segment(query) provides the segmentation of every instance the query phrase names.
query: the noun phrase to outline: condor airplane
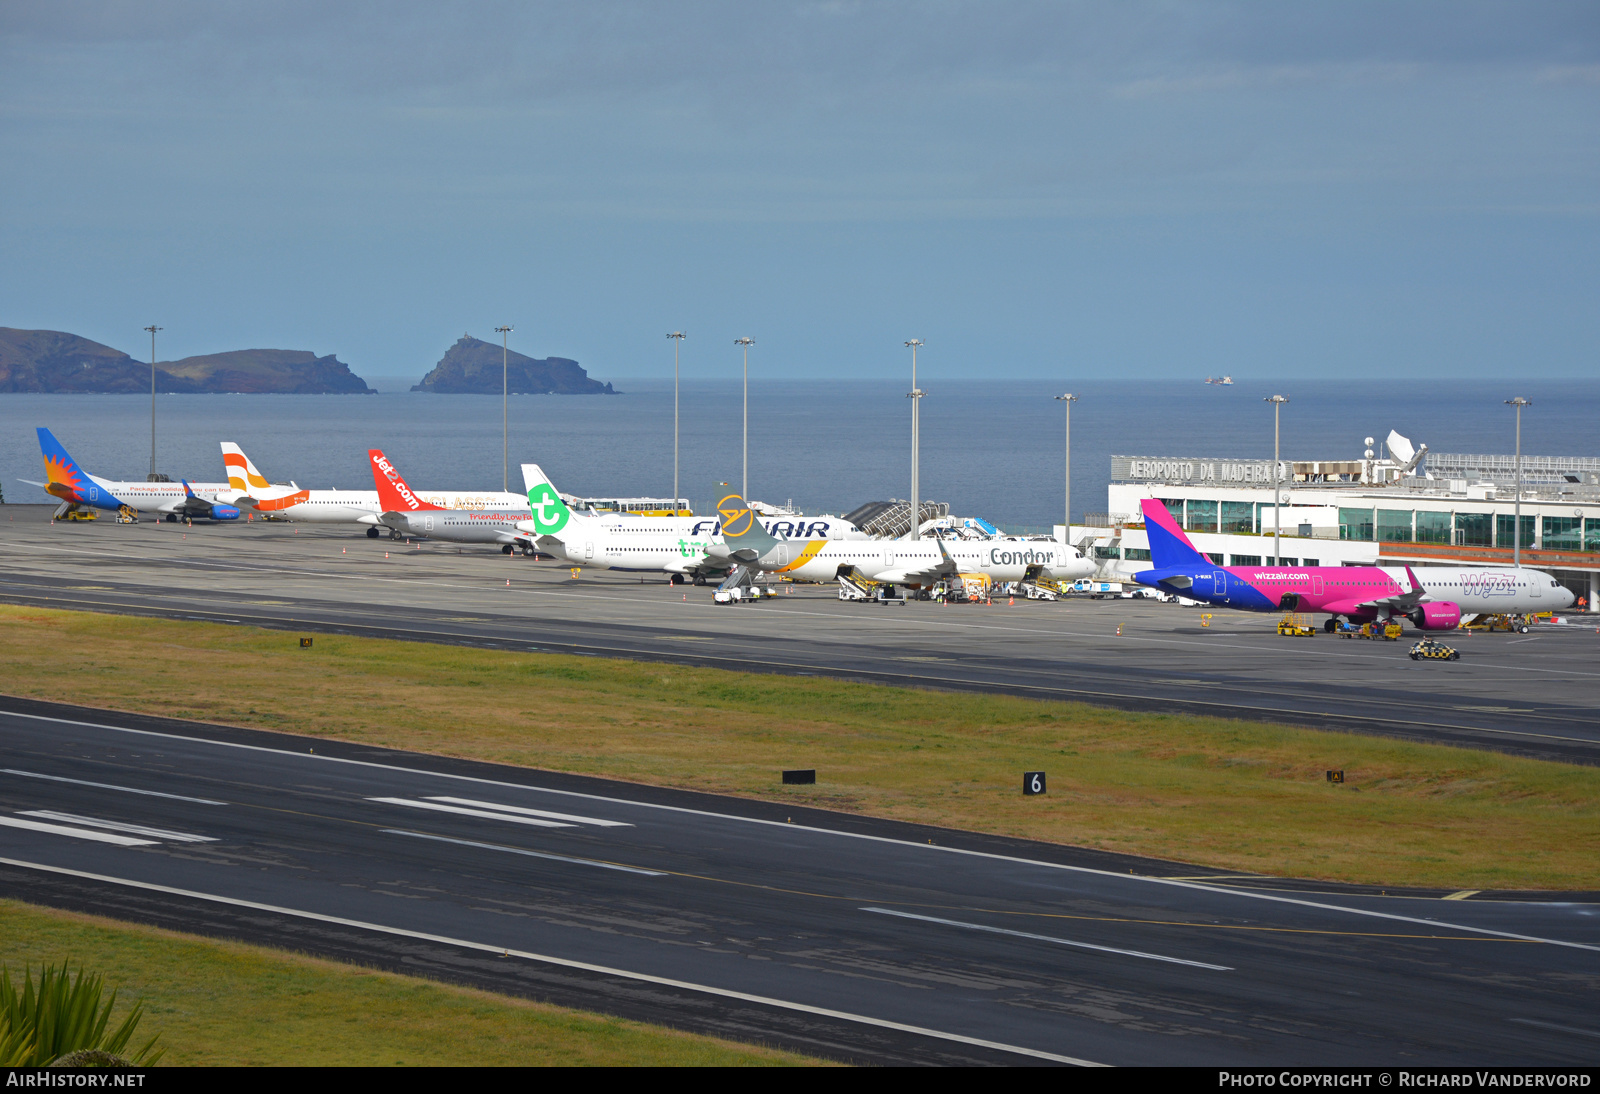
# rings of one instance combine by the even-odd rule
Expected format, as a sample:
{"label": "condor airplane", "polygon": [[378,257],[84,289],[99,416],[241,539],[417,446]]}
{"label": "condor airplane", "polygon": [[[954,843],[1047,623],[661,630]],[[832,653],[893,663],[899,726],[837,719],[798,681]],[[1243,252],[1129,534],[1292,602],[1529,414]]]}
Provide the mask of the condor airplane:
{"label": "condor airplane", "polygon": [[757,521],[741,496],[731,493],[718,502],[723,544],[710,547],[709,555],[763,571],[784,574],[797,579],[827,582],[852,571],[867,579],[890,585],[923,585],[959,575],[982,575],[993,581],[1018,581],[1041,577],[1057,581],[1091,575],[1097,567],[1073,547],[1051,541],[1008,539],[942,541],[938,539],[839,541],[813,539],[791,541],[774,537]]}
{"label": "condor airplane", "polygon": [[1465,614],[1517,613],[1565,609],[1574,602],[1574,595],[1545,573],[1527,568],[1410,566],[1276,567],[1221,567],[1195,549],[1161,500],[1145,499],[1142,505],[1153,568],[1133,575],[1138,583],[1210,604],[1261,612],[1288,611],[1330,614],[1324,629],[1333,632],[1340,617],[1359,623],[1404,618],[1423,630],[1454,630]]}
{"label": "condor airplane", "polygon": [[47,476],[47,483],[31,482],[62,501],[57,517],[72,509],[87,508],[118,510],[124,508],[154,512],[171,521],[185,519],[238,520],[241,509],[218,499],[229,492],[225,484],[170,482],[111,481],[85,473],[48,429],[38,426],[37,431]]}
{"label": "condor airplane", "polygon": [[[223,441],[221,447],[229,481],[229,492],[223,499],[264,515],[296,522],[317,523],[354,523],[366,526],[369,538],[379,537],[384,509],[376,490],[302,490],[295,483],[273,484],[266,479],[237,444]],[[416,491],[414,496],[442,509],[479,509],[507,505],[523,512],[522,497],[517,494]]]}

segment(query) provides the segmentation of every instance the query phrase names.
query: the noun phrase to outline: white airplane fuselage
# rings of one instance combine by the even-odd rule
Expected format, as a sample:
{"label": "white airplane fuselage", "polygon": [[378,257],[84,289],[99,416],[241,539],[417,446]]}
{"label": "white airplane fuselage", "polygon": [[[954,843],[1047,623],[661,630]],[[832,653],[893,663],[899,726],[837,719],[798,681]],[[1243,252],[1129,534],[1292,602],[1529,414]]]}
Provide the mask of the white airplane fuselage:
{"label": "white airplane fuselage", "polygon": [[[959,573],[981,574],[997,582],[1021,581],[1033,574],[1051,580],[1070,580],[1092,574],[1097,567],[1072,547],[1051,541],[999,539],[973,541],[951,540],[881,540],[839,541],[818,540],[783,543],[762,558],[760,567],[800,580],[833,581],[841,566],[848,566],[870,580],[891,580],[895,575],[946,568],[946,560],[955,565],[949,576]],[[903,578],[905,583],[922,583]]]}

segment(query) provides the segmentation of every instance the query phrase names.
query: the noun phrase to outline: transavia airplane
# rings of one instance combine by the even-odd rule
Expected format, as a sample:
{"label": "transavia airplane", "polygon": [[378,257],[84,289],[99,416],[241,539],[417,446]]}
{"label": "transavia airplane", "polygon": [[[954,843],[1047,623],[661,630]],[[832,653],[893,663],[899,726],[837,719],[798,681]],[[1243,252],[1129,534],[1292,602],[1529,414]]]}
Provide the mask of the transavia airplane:
{"label": "transavia airplane", "polygon": [[690,579],[702,585],[708,576],[723,576],[731,567],[725,556],[713,559],[709,553],[716,540],[711,534],[694,535],[689,531],[649,531],[656,526],[666,527],[689,518],[656,517],[602,520],[572,511],[537,465],[523,465],[525,480],[533,483],[528,493],[529,515],[517,525],[522,532],[535,538],[537,549],[575,565],[626,571],[666,573],[673,585]]}
{"label": "transavia airplane", "polygon": [[425,500],[410,488],[381,450],[373,449],[369,453],[377,496],[383,511],[378,519],[386,527],[401,534],[452,542],[497,544],[508,554],[519,548],[528,556],[535,552],[534,538],[519,528],[518,523],[528,520],[529,510],[523,498],[516,505],[499,508],[449,509]]}
{"label": "transavia airplane", "polygon": [[1455,630],[1464,614],[1494,614],[1560,610],[1572,605],[1575,596],[1544,572],[1525,568],[1410,566],[1276,567],[1221,567],[1196,550],[1160,500],[1146,499],[1142,503],[1153,568],[1133,575],[1138,583],[1210,604],[1254,611],[1291,611],[1330,614],[1324,629],[1334,631],[1340,616],[1357,623],[1404,618],[1423,630]]}
{"label": "transavia airplane", "polygon": [[46,483],[30,482],[63,501],[55,516],[60,516],[71,510],[86,508],[153,512],[171,521],[188,519],[237,520],[241,509],[218,499],[229,492],[226,484],[211,483],[118,481],[107,480],[84,472],[47,428],[39,427],[37,431],[47,477]]}
{"label": "transavia airplane", "polygon": [[758,570],[786,575],[796,579],[827,582],[852,573],[888,585],[927,585],[945,578],[979,576],[999,582],[1035,579],[1066,580],[1090,575],[1098,568],[1075,548],[1055,542],[1008,538],[972,541],[944,541],[935,539],[843,541],[778,539],[766,531],[737,493],[725,496],[717,505],[722,522],[722,545],[711,545],[708,554]]}
{"label": "transavia airplane", "polygon": [[[671,516],[649,516],[622,512],[577,510],[574,515],[614,527],[619,532],[634,532],[659,535],[677,535],[688,539],[707,540],[720,534],[720,516],[677,517]],[[867,534],[841,517],[826,514],[818,517],[770,517],[761,521],[767,531],[775,536],[808,539],[858,540],[871,538]],[[521,464],[525,486],[530,493],[541,485],[555,488],[538,464]]]}
{"label": "transavia airplane", "polygon": [[[229,492],[223,499],[266,516],[298,522],[317,523],[352,523],[366,526],[368,537],[379,537],[384,509],[376,490],[311,490],[299,488],[295,483],[275,484],[266,479],[237,444],[223,441],[221,447],[229,481]],[[519,513],[526,513],[522,495],[497,492],[419,491],[413,495],[439,508],[472,510],[505,506]]]}

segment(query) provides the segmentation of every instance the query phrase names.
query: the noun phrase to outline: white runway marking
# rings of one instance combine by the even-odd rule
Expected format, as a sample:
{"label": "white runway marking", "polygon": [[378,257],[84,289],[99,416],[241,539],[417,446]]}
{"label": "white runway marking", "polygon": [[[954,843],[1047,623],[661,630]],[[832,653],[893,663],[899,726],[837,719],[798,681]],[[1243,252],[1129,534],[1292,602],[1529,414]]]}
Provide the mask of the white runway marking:
{"label": "white runway marking", "polygon": [[127,823],[47,810],[18,811],[20,815],[84,825],[159,839],[165,839],[180,842],[216,842],[215,838]]}
{"label": "white runway marking", "polygon": [[0,773],[105,789],[137,794],[218,806],[229,804],[224,802],[175,794],[51,775],[7,768],[0,769]]}
{"label": "white runway marking", "polygon": [[1218,971],[1232,971],[1232,967],[1144,952],[1118,948],[1026,932],[875,907],[862,907],[862,911],[994,934],[1009,936],[1091,950]]}
{"label": "white runway marking", "polygon": [[1511,1018],[1507,1021],[1525,1025],[1546,1029],[1596,1038],[1600,1038],[1600,1031],[1590,1030],[1523,1018]]}
{"label": "white runway marking", "polygon": [[0,864],[32,869],[173,895],[416,939],[618,977],[826,1017],[1077,1066],[1108,1066],[1088,1060],[879,1018],[721,988],[505,947],[302,910],[26,861],[0,858]]}
{"label": "white runway marking", "polygon": [[[302,761],[347,765],[553,795],[718,819],[735,823],[784,828],[789,831],[805,831],[832,837],[893,845],[932,854],[964,856],[1102,878],[1138,886],[1153,885],[1201,891],[1233,900],[1288,904],[1337,914],[1373,918],[1600,953],[1600,945],[1499,930],[1303,898],[1148,875],[1124,874],[1100,868],[1074,865],[939,844],[924,844],[900,838],[803,825],[692,808],[547,787],[357,759],[309,753],[187,735],[4,710],[6,716],[92,728],[138,736],[176,740],[199,745],[265,753]],[[401,799],[373,799],[417,806],[430,804]],[[500,813],[495,819],[512,819]]]}
{"label": "white runway marking", "polygon": [[393,797],[372,797],[365,799],[370,801],[449,813],[541,827],[558,828],[575,827],[571,824],[486,810],[466,808],[425,801],[419,801]]}
{"label": "white runway marking", "polygon": [[607,827],[629,827],[634,826],[626,822],[594,818],[491,802],[447,796],[429,796],[426,800],[512,813]]}
{"label": "white runway marking", "polygon": [[156,844],[155,840],[142,839],[106,832],[71,827],[38,821],[23,820],[10,817],[0,817],[0,826],[19,828],[51,834],[62,835],[125,846],[151,846]]}
{"label": "white runway marking", "polygon": [[589,866],[648,876],[666,876],[665,872],[645,869],[600,861],[481,842],[449,838],[435,835],[396,829],[382,829],[384,833],[400,835],[471,847]]}

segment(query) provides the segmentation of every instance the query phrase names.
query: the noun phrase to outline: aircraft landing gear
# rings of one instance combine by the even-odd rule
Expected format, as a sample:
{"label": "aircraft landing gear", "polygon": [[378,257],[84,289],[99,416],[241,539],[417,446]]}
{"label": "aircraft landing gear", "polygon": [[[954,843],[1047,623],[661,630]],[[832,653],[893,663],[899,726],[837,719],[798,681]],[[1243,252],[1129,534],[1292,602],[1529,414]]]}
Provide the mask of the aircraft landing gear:
{"label": "aircraft landing gear", "polygon": [[513,550],[513,545],[509,544],[505,544],[501,546],[501,553],[508,555],[512,554]]}
{"label": "aircraft landing gear", "polygon": [[675,573],[670,575],[669,576],[669,584],[674,586],[684,584],[684,575]]}
{"label": "aircraft landing gear", "polygon": [[525,546],[521,549],[524,558],[535,558],[537,553],[533,547]]}
{"label": "aircraft landing gear", "polygon": [[695,586],[705,586],[707,583],[704,575],[696,573],[694,576],[693,582]]}
{"label": "aircraft landing gear", "polygon": [[1338,625],[1338,616],[1331,616],[1325,623],[1323,628],[1325,633],[1334,633]]}
{"label": "aircraft landing gear", "polygon": [[377,527],[368,527],[366,530],[366,537],[374,539],[379,538],[380,533]]}

